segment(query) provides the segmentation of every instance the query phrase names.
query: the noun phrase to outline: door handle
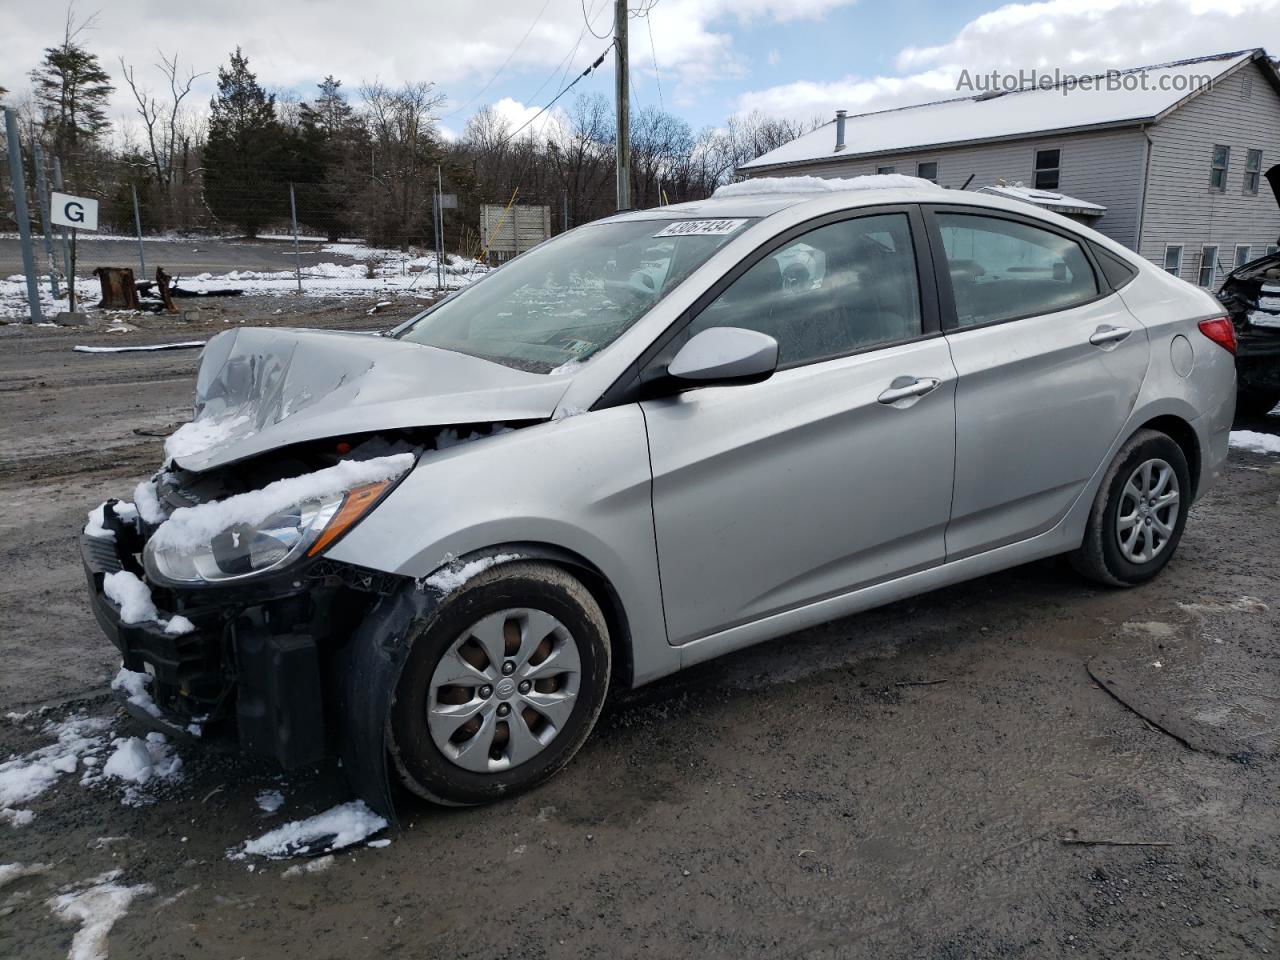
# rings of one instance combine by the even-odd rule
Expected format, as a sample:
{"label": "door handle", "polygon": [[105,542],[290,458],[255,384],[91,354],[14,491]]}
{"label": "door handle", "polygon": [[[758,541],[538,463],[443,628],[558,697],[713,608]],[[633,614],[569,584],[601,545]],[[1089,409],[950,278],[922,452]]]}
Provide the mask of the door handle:
{"label": "door handle", "polygon": [[1128,328],[1104,325],[1097,328],[1089,338],[1089,342],[1097,347],[1122,341],[1129,337],[1132,331]]}
{"label": "door handle", "polygon": [[904,376],[893,379],[891,386],[879,395],[878,401],[883,404],[893,404],[903,400],[921,397],[931,392],[938,387],[941,381],[937,378],[928,377],[920,378]]}

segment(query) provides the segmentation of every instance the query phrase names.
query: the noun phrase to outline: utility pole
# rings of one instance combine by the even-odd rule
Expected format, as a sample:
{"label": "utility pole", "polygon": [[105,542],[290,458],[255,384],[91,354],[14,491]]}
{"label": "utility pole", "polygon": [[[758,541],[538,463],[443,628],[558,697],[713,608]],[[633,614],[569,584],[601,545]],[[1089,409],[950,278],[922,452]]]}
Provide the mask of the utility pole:
{"label": "utility pole", "polygon": [[16,110],[4,108],[15,216],[18,223],[21,251],[29,304],[29,322],[36,323],[43,322],[38,289],[27,204],[26,188]]}
{"label": "utility pole", "polygon": [[629,173],[630,155],[628,45],[628,17],[627,0],[615,0],[615,28],[614,41],[615,63],[615,92],[617,125],[616,146],[617,210],[622,211],[631,209],[631,194]]}

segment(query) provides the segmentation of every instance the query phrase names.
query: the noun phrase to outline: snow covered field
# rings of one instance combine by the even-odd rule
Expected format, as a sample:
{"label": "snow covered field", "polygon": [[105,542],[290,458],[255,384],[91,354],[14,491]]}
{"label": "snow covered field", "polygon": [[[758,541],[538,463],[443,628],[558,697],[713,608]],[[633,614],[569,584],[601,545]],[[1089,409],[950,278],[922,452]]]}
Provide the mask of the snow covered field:
{"label": "snow covered field", "polygon": [[[307,295],[341,298],[352,297],[432,297],[437,291],[437,259],[434,251],[403,251],[370,247],[356,240],[322,245],[317,263],[314,253],[303,259],[302,288]],[[292,295],[298,292],[298,277],[293,269],[266,270],[254,269],[185,273],[170,268],[179,288],[198,293],[232,288],[253,295]],[[0,319],[18,319],[27,317],[27,287],[22,273],[0,277]],[[462,288],[487,272],[489,268],[478,261],[447,254],[439,274],[444,290]],[[83,260],[76,291],[84,304],[95,304],[100,297],[98,280],[84,274],[98,264]],[[47,275],[40,275],[38,285],[45,320],[68,308],[66,299],[55,300],[51,294]],[[292,258],[290,249],[276,250],[276,260]]]}

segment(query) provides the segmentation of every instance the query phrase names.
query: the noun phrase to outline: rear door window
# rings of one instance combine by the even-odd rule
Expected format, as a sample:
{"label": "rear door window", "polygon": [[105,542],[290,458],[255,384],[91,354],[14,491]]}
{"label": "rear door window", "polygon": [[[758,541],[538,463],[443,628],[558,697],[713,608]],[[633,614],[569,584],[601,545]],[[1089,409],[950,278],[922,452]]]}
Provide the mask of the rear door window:
{"label": "rear door window", "polygon": [[1100,294],[1098,280],[1081,244],[1065,236],[1015,221],[973,214],[938,213],[937,218],[951,280],[956,309],[956,326],[962,328],[1057,311],[1091,300]]}

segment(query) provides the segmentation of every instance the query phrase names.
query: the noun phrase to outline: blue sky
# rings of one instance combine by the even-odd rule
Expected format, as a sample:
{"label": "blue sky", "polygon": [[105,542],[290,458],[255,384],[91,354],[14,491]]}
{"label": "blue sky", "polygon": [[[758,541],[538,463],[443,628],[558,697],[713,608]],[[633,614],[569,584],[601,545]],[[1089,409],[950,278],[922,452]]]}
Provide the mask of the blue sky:
{"label": "blue sky", "polygon": [[[635,100],[642,106],[658,102],[657,78],[661,79],[664,105],[693,126],[721,125],[731,113],[754,110],[806,120],[844,108],[857,112],[953,96],[960,71],[1043,69],[1090,72],[1259,46],[1280,51],[1280,0],[1040,0],[1000,4],[986,0],[656,0],[630,0],[632,9],[651,8],[630,23]],[[584,32],[583,3],[592,11],[597,33],[610,27],[612,0],[378,0],[186,0],[111,0],[110,20],[129,29],[88,29],[81,38],[118,80],[112,107],[119,137],[139,137],[132,97],[120,77],[119,57],[124,56],[154,93],[162,88],[155,51],[174,52],[201,77],[190,104],[203,111],[213,90],[213,72],[240,43],[265,86],[309,97],[318,79],[331,72],[354,94],[362,81],[433,81],[450,99],[442,125],[456,136],[476,107],[491,103],[509,124],[520,124],[546,103],[561,81],[554,70],[577,47],[570,78],[608,44]],[[65,6],[46,3],[1,15],[0,82],[19,104],[29,88],[26,73],[61,35]],[[612,57],[577,88],[613,97]],[[497,78],[473,103],[466,103],[497,72]]]}

